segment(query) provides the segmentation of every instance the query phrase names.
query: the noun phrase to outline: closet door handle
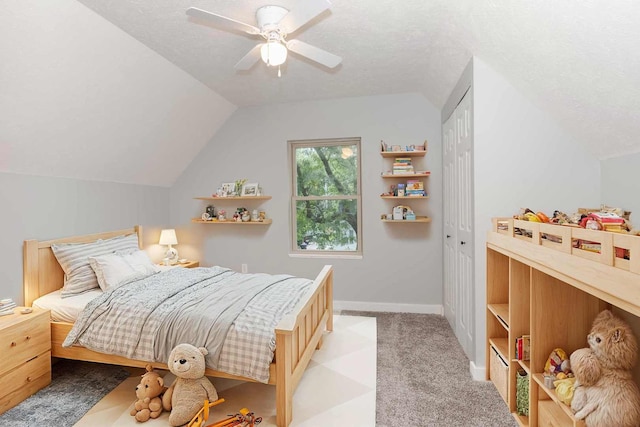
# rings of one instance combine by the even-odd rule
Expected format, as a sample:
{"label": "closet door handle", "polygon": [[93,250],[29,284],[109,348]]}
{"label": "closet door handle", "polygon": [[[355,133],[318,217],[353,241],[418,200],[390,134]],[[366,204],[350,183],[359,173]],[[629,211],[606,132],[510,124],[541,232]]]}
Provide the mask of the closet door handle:
{"label": "closet door handle", "polygon": [[446,238],[450,238],[451,236],[447,234],[446,237]]}
{"label": "closet door handle", "polygon": [[465,241],[461,241],[460,243],[461,245],[465,245],[467,243]]}

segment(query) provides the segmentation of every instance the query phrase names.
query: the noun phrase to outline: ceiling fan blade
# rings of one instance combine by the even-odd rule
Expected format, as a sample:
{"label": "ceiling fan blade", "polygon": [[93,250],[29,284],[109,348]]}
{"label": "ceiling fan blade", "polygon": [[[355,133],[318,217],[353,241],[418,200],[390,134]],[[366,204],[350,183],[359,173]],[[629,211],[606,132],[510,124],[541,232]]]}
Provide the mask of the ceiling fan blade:
{"label": "ceiling fan blade", "polygon": [[248,70],[254,66],[257,61],[261,58],[261,48],[263,44],[261,43],[255,46],[233,67],[237,70],[244,71]]}
{"label": "ceiling fan blade", "polygon": [[209,22],[225,29],[235,30],[245,32],[253,35],[260,34],[260,30],[256,27],[239,21],[194,7],[187,8],[186,14],[195,18],[198,18]]}
{"label": "ceiling fan blade", "polygon": [[324,11],[330,8],[331,4],[328,0],[299,0],[297,4],[285,15],[279,23],[279,26],[288,34],[292,33]]}
{"label": "ceiling fan blade", "polygon": [[338,56],[321,49],[298,40],[292,40],[287,43],[287,48],[293,52],[308,58],[316,62],[329,68],[334,68],[342,62],[342,58]]}

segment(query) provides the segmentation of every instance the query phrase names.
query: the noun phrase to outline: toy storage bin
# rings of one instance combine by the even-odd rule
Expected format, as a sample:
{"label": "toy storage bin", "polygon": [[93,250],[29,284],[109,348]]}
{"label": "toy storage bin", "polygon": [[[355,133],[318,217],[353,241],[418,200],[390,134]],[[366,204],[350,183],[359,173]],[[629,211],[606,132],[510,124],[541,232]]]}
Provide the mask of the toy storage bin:
{"label": "toy storage bin", "polygon": [[492,344],[490,347],[490,358],[489,362],[490,368],[490,377],[504,401],[507,402],[508,397],[508,364]]}

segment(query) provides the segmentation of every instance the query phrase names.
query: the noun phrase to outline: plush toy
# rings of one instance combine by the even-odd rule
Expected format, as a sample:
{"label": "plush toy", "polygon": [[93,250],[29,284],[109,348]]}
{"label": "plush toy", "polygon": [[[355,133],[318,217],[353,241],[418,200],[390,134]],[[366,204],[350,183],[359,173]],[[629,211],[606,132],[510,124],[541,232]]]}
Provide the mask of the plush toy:
{"label": "plush toy", "polygon": [[162,413],[163,407],[161,396],[165,391],[164,382],[163,378],[154,371],[151,365],[146,365],[146,373],[142,375],[140,383],[136,388],[136,394],[137,400],[130,414],[135,417],[138,422],[145,422],[151,418],[156,418]]}
{"label": "plush toy", "polygon": [[589,347],[577,350],[571,354],[570,359],[572,369],[576,379],[573,399],[570,405],[577,419],[584,419],[587,427],[613,426],[626,427],[640,426],[640,391],[632,376],[632,370],[636,363],[638,347],[636,339],[630,327],[621,319],[613,315],[608,309],[596,316],[588,339]]}
{"label": "plush toy", "polygon": [[177,377],[165,393],[162,401],[165,410],[170,411],[169,424],[173,426],[181,426],[189,422],[198,412],[202,407],[205,400],[212,402],[219,398],[216,390],[208,378],[204,376],[205,370],[205,357],[208,353],[207,349],[203,347],[198,348],[189,344],[180,344],[172,349],[168,362],[169,370]]}

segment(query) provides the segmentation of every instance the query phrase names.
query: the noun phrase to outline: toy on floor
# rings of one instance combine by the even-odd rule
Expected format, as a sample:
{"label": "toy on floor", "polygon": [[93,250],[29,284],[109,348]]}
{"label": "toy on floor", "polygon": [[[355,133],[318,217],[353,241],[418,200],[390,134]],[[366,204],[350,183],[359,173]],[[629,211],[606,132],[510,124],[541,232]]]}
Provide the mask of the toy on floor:
{"label": "toy on floor", "polygon": [[164,385],[164,379],[156,373],[151,365],[147,364],[146,369],[147,373],[143,374],[139,385],[136,386],[136,395],[137,399],[130,413],[139,422],[146,422],[151,418],[155,419],[162,413],[163,409],[161,396],[167,389]]}
{"label": "toy on floor", "polygon": [[250,410],[246,408],[242,408],[237,414],[231,415],[227,418],[216,423],[208,425],[207,427],[253,427],[258,424],[262,422],[262,417],[256,417],[254,413],[249,411]]}
{"label": "toy on floor", "polygon": [[205,399],[203,408],[197,413],[189,423],[186,427],[201,427],[205,421],[207,421],[209,417],[210,408],[214,406],[224,402],[223,397],[211,403]]}
{"label": "toy on floor", "polygon": [[212,383],[205,375],[205,357],[208,353],[207,349],[203,347],[198,348],[190,344],[182,343],[172,349],[167,364],[171,372],[177,377],[165,393],[162,400],[164,409],[171,412],[168,423],[172,426],[181,426],[186,424],[197,414],[205,400],[212,402],[218,400],[218,394]]}

